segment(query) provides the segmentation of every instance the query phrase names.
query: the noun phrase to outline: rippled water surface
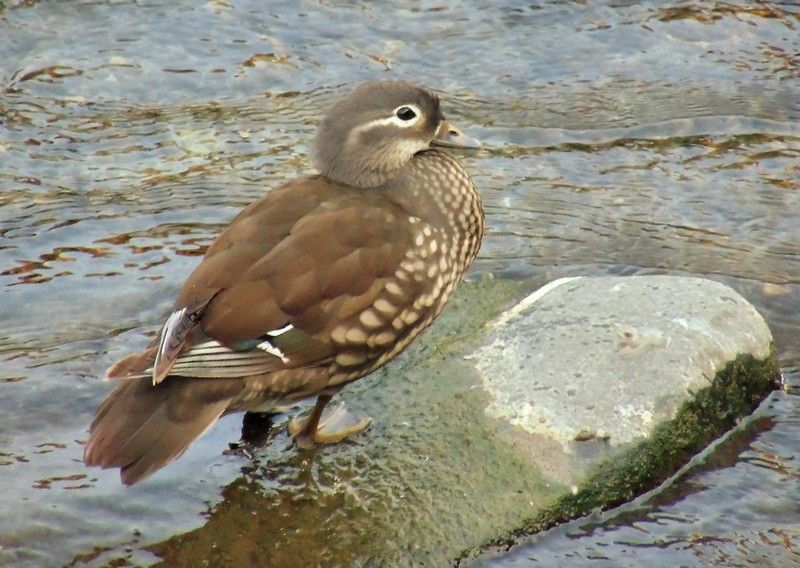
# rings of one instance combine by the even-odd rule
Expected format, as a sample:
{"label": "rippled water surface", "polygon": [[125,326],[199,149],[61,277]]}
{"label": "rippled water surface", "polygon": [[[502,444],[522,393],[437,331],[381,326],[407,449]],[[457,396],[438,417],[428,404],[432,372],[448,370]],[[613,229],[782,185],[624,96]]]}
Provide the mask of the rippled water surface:
{"label": "rippled water surface", "polygon": [[[39,566],[153,562],[170,549],[151,545],[203,525],[207,514],[228,498],[246,458],[222,453],[239,435],[240,418],[226,419],[181,459],[146,484],[123,490],[114,473],[84,469],[80,453],[92,412],[109,387],[100,381],[104,368],[154,335],[178,288],[217,231],[242,207],[271,187],[312,169],[307,156],[315,124],[329,104],[360,80],[395,77],[411,79],[441,90],[448,116],[487,144],[484,150],[462,158],[482,193],[489,230],[474,272],[529,281],[531,288],[563,275],[668,273],[702,275],[728,283],[755,304],[771,325],[788,388],[770,397],[754,416],[660,491],[617,511],[554,529],[504,558],[486,560],[495,565],[800,565],[800,404],[792,389],[798,384],[800,287],[800,9],[792,2],[410,2],[406,3],[260,2],[255,0],[38,2],[0,0],[0,493],[0,564]],[[337,494],[325,494],[326,506],[335,506]]]}

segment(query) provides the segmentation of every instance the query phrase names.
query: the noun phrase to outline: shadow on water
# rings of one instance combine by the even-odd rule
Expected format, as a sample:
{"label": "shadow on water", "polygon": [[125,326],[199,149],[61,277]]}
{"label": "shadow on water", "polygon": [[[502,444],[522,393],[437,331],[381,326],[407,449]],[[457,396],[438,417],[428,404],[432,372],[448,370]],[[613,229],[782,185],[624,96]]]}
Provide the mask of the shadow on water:
{"label": "shadow on water", "polygon": [[[141,486],[121,488],[114,473],[84,469],[80,458],[91,413],[109,387],[99,380],[108,364],[142,345],[156,332],[179,286],[215,235],[240,208],[278,184],[310,170],[309,150],[316,122],[329,104],[359,80],[405,77],[441,89],[447,114],[487,144],[482,152],[463,158],[484,198],[489,230],[473,275],[494,274],[513,298],[516,280],[535,286],[561,276],[660,273],[704,275],[731,285],[753,303],[770,323],[788,387],[662,489],[616,511],[555,528],[506,558],[490,560],[497,565],[737,565],[798,563],[798,351],[796,314],[800,311],[800,237],[793,212],[800,210],[800,73],[797,6],[790,2],[508,2],[481,4],[302,3],[211,0],[207,2],[0,2],[0,354],[0,491],[11,514],[0,517],[0,565],[94,565],[205,559],[254,566],[264,559],[294,566],[324,558],[332,565],[437,564],[525,512],[520,496],[537,481],[515,467],[512,456],[480,455],[480,438],[497,434],[474,416],[482,413],[480,394],[445,353],[458,318],[445,319],[405,359],[345,392],[347,403],[377,419],[363,439],[306,455],[289,446],[280,417],[266,446],[226,451],[239,436],[241,417],[228,417],[178,461]],[[414,474],[419,467],[438,470],[442,500],[430,503]],[[448,433],[440,440],[425,440],[425,428],[436,424]],[[489,482],[492,474],[504,476],[505,493]],[[466,483],[464,467],[485,467]],[[464,396],[443,398],[445,384]],[[415,520],[443,518],[441,528]]]}

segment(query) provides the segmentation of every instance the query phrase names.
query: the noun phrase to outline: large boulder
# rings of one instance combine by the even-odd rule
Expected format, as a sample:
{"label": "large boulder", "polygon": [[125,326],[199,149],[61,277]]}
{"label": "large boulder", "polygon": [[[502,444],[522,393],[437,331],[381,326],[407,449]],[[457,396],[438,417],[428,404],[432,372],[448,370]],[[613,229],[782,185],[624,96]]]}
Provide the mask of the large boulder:
{"label": "large boulder", "polygon": [[772,352],[772,336],[764,320],[751,304],[729,287],[709,279],[663,276],[568,278],[554,281],[518,303],[492,323],[484,344],[472,355],[483,386],[491,396],[486,414],[514,426],[512,437],[526,446],[544,475],[568,487],[566,493],[530,516],[523,524],[491,543],[496,548],[508,547],[520,536],[544,529],[558,522],[625,502],[662,482],[708,443],[750,412],[781,379]]}
{"label": "large boulder", "polygon": [[594,509],[616,505],[656,485],[742,416],[750,412],[775,384],[776,370],[769,331],[758,313],[732,289],[709,280],[663,277],[630,277],[558,280],[503,311],[525,294],[518,283],[487,279],[460,287],[456,298],[431,331],[388,367],[348,387],[341,395],[351,411],[373,416],[373,427],[353,440],[307,452],[291,446],[280,418],[265,447],[218,458],[227,464],[241,463],[243,475],[223,489],[223,500],[212,508],[206,525],[149,548],[170,565],[305,566],[439,566],[475,556],[487,545],[505,548],[518,537]]}

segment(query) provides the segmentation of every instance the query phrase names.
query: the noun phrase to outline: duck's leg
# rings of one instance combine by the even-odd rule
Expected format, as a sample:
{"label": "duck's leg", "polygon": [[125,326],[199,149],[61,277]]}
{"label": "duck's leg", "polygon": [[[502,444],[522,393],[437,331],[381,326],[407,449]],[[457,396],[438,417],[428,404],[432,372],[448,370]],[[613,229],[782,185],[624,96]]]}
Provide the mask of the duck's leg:
{"label": "duck's leg", "polygon": [[[325,444],[336,443],[350,436],[364,431],[371,424],[371,419],[367,418],[356,422],[350,416],[348,424],[341,424],[349,415],[342,404],[323,416],[323,411],[333,395],[329,394],[320,394],[310,416],[306,419],[293,418],[288,425],[288,431],[293,437],[295,442],[300,448],[309,449],[318,444]],[[335,430],[338,426],[342,426]]]}
{"label": "duck's leg", "polygon": [[264,446],[269,440],[272,429],[274,413],[249,411],[244,414],[241,433],[241,439],[243,443],[256,447]]}

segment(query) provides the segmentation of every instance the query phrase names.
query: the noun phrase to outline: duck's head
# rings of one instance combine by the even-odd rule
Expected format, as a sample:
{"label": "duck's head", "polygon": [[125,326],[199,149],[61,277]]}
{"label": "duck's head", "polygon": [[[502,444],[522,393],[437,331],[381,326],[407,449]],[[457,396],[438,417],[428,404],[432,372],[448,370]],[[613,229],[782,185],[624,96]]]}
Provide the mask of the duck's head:
{"label": "duck's head", "polygon": [[365,188],[379,187],[396,176],[415,154],[436,145],[469,148],[480,147],[479,141],[467,136],[445,119],[441,110],[438,95],[428,90],[405,81],[377,81],[362,84],[347,96],[332,106],[318,128],[315,144],[316,165],[322,174],[337,182],[356,187]]}

